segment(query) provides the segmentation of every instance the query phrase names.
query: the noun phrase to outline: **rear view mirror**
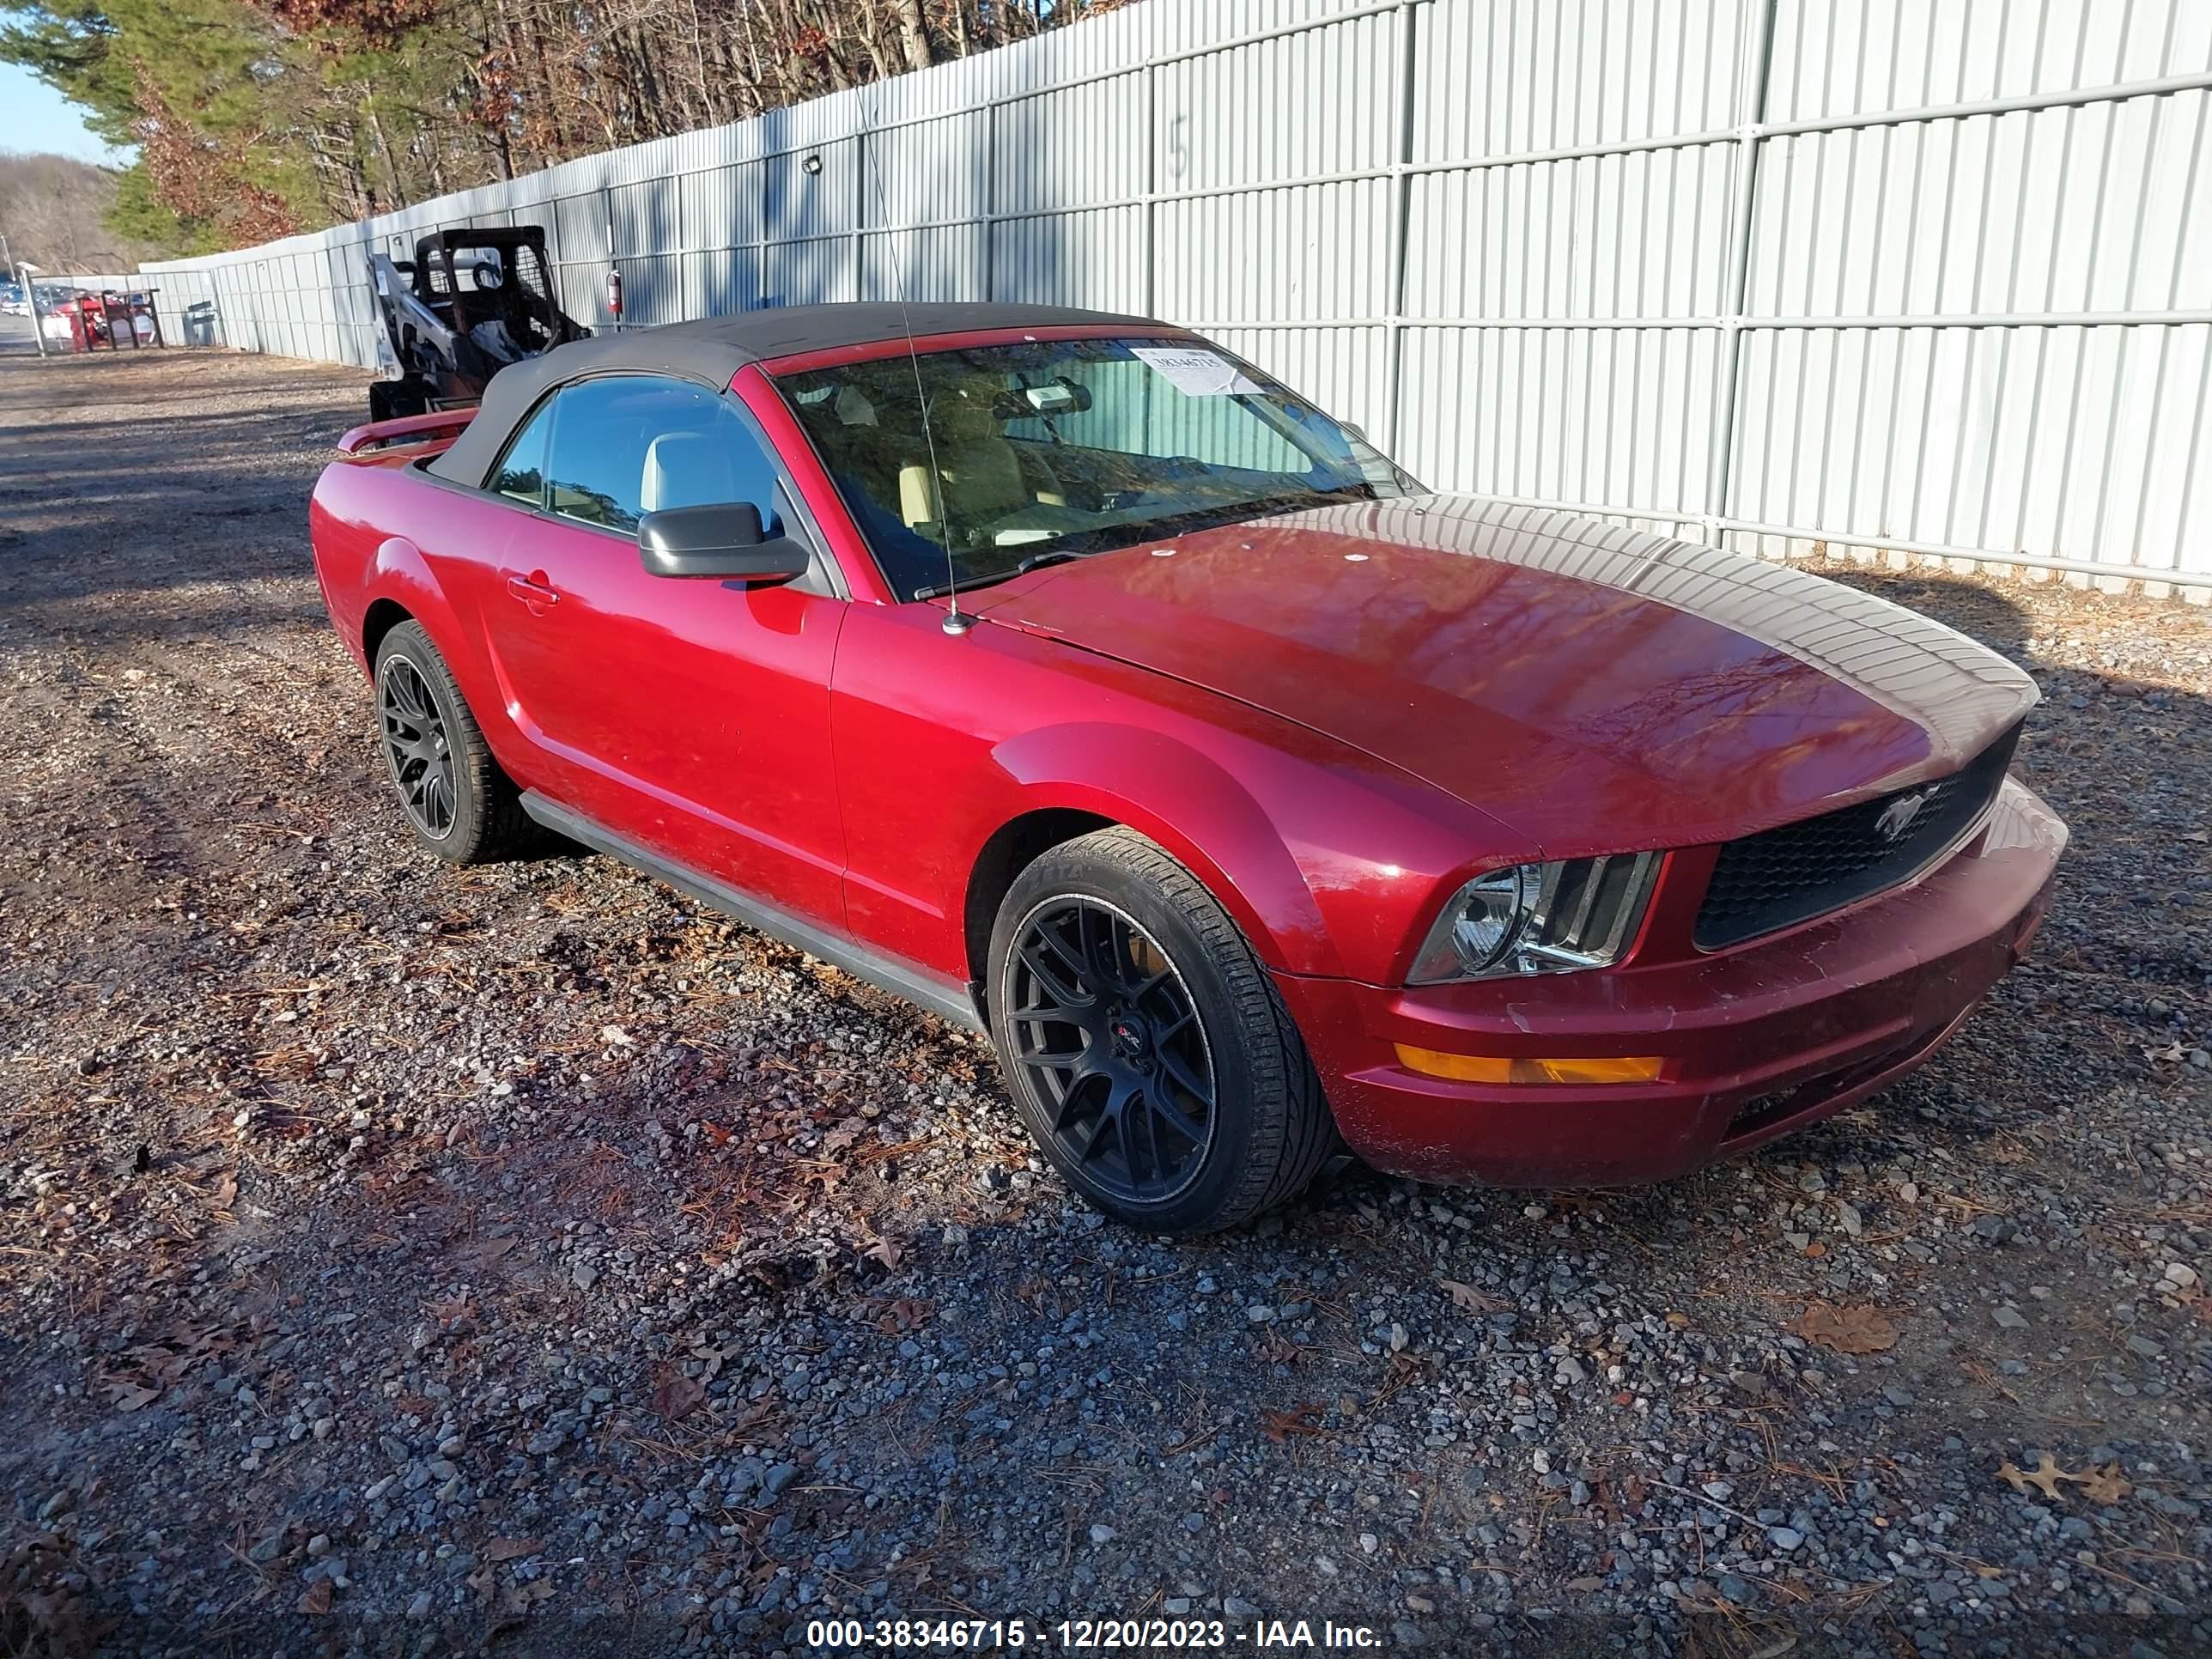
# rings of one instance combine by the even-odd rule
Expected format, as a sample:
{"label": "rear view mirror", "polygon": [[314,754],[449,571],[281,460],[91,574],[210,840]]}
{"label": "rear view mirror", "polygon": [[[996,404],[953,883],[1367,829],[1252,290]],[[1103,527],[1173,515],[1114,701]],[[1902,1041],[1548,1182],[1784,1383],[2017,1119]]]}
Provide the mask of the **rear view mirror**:
{"label": "rear view mirror", "polygon": [[1093,405],[1091,389],[1061,377],[1046,384],[1002,392],[993,399],[992,414],[996,419],[1009,420],[1042,416],[1045,417],[1085,411]]}
{"label": "rear view mirror", "polygon": [[710,579],[763,584],[789,581],[805,573],[811,561],[806,548],[789,536],[765,537],[758,508],[751,503],[739,502],[667,508],[645,514],[639,521],[637,538],[644,568],[652,574],[668,577]]}

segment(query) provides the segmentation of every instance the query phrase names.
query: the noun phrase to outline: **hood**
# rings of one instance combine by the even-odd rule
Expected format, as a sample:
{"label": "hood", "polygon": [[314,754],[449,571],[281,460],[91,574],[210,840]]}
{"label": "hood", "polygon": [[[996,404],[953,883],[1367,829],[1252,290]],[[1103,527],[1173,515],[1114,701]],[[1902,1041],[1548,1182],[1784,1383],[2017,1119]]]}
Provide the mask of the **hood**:
{"label": "hood", "polygon": [[1516,828],[1550,857],[1727,840],[1956,769],[2023,715],[2039,695],[2027,675],[1986,648],[1911,611],[1790,567],[1540,510],[1474,498],[1431,496],[1328,507],[1048,568],[975,597],[982,617],[1171,677],[1279,715],[1401,768]]}

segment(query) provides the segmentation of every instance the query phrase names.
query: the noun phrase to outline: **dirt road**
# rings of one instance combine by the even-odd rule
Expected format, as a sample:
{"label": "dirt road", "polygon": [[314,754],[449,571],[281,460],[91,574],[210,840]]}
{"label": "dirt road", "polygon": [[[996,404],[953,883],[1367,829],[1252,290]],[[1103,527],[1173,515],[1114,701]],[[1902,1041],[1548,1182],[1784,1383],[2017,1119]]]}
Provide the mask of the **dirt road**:
{"label": "dirt road", "polygon": [[0,1652],[817,1652],[811,1620],[1030,1618],[1032,1649],[1071,1650],[1064,1617],[1220,1620],[1231,1650],[1276,1619],[1365,1626],[1387,1650],[1965,1653],[2204,1648],[2212,1411],[2212,623],[2200,609],[1940,577],[1850,574],[2007,650],[2045,685],[2023,760],[2077,834],[2039,953],[1920,1077],[1830,1126],[1665,1189],[1577,1195],[1423,1190],[1354,1173],[1250,1233],[1170,1247],[1101,1226],[1030,1164],[981,1045],[600,860],[560,857],[456,874],[413,852],[374,771],[366,690],[325,624],[306,555],[303,501],[331,441],[362,406],[359,376],[279,361],[182,352],[43,363],[0,353]]}

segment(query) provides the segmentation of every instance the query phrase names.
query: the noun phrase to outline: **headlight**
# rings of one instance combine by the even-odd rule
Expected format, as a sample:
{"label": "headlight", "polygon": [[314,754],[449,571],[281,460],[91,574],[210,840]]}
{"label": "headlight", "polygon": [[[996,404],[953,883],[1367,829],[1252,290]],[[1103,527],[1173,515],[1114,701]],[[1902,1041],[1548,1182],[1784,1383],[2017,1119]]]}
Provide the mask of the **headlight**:
{"label": "headlight", "polygon": [[1616,961],[1635,937],[1655,883],[1662,855],[1648,853],[1507,866],[1475,878],[1454,894],[1431,927],[1408,977],[1413,984],[1604,967]]}

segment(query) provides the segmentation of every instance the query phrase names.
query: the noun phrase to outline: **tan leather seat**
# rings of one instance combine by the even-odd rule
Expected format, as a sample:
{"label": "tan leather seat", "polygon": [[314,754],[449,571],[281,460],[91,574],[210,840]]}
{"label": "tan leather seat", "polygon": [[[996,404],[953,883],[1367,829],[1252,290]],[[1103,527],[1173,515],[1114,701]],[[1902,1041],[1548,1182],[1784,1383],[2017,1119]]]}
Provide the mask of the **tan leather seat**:
{"label": "tan leather seat", "polygon": [[650,512],[673,507],[726,504],[739,500],[738,480],[726,441],[704,433],[679,431],[663,434],[652,441],[645,458],[640,496],[641,512]]}
{"label": "tan leather seat", "polygon": [[[941,508],[949,512],[956,530],[978,530],[1035,503],[1035,496],[1024,476],[1018,453],[1004,434],[1003,422],[984,404],[956,395],[938,399],[933,408]],[[909,524],[918,522],[912,512],[931,506],[926,488],[927,454],[911,456],[901,473],[901,507]]]}
{"label": "tan leather seat", "polygon": [[[874,500],[896,502],[899,519],[911,529],[934,528],[949,509],[955,532],[965,539],[1013,514],[1032,508],[1041,498],[1026,477],[1018,450],[1004,434],[1004,422],[986,407],[956,394],[939,398],[931,407],[932,432],[924,434],[919,408],[911,398],[868,401],[841,393],[838,413],[852,440],[849,470]],[[930,471],[933,453],[939,479],[933,486]]]}

